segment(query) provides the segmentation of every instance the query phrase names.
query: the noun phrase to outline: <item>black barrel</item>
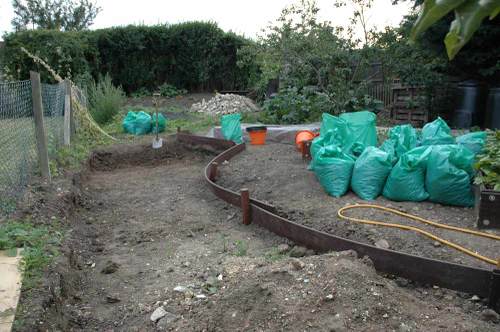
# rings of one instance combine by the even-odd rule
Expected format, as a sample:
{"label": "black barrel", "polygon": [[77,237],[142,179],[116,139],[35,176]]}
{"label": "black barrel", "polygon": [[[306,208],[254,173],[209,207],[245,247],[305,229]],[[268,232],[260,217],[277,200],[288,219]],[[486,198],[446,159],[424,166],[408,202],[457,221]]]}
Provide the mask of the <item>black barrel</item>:
{"label": "black barrel", "polygon": [[453,126],[457,128],[469,128],[473,126],[483,126],[484,120],[483,104],[481,99],[481,87],[478,82],[471,80],[465,81],[458,84],[457,89],[457,95],[455,111],[453,119]]}
{"label": "black barrel", "polygon": [[500,129],[500,86],[494,87],[489,89],[488,100],[487,98],[486,115],[486,127],[492,129]]}

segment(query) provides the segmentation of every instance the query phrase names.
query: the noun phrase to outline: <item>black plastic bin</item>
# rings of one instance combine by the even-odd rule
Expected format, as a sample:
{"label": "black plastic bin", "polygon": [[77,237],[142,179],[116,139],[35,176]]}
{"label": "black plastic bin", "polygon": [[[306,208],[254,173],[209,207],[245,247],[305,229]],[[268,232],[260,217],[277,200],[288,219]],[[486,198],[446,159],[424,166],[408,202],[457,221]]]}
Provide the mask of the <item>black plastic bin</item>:
{"label": "black plastic bin", "polygon": [[467,81],[464,81],[458,84],[457,89],[457,99],[453,121],[453,126],[456,128],[463,128],[467,129],[473,126],[484,126],[484,113],[483,108],[484,106],[481,86],[478,82],[471,80]]}
{"label": "black plastic bin", "polygon": [[487,98],[486,117],[486,127],[492,129],[500,129],[500,86],[494,87],[489,89],[488,100]]}

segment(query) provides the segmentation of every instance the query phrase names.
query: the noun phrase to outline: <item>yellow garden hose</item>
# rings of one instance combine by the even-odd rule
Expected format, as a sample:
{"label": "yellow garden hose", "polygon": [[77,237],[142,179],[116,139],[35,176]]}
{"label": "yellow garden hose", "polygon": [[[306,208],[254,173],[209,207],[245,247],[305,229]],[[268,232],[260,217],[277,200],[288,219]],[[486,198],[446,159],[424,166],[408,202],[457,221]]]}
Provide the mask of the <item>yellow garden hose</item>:
{"label": "yellow garden hose", "polygon": [[464,228],[456,227],[438,223],[410,214],[394,209],[372,204],[360,204],[356,205],[348,205],[338,210],[338,216],[342,219],[361,223],[402,229],[419,233],[427,237],[453,248],[482,261],[500,267],[500,260],[494,259],[480,255],[473,251],[454,243],[439,237],[431,233],[416,227],[393,223],[389,223],[365,219],[361,219],[344,215],[343,212],[348,210],[361,208],[366,209],[370,208],[392,213],[404,217],[436,227],[483,237],[495,240],[500,240],[500,236],[496,235]]}

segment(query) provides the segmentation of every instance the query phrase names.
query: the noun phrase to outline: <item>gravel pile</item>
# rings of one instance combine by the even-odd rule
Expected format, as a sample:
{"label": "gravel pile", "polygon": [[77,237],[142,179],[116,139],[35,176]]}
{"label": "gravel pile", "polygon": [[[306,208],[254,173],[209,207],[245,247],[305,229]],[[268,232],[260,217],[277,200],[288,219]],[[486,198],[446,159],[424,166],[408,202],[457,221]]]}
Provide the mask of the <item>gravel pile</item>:
{"label": "gravel pile", "polygon": [[258,112],[260,111],[260,108],[254,104],[252,100],[246,97],[240,95],[230,94],[216,94],[213,98],[208,101],[204,99],[200,102],[192,105],[190,111],[202,113],[217,115],[235,113]]}

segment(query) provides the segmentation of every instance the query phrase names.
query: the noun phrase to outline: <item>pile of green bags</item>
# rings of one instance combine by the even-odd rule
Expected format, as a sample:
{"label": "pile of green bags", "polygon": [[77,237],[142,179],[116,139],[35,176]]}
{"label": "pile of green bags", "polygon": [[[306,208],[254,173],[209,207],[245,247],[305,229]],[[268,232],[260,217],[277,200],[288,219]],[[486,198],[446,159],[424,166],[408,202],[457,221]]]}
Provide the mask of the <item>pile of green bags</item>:
{"label": "pile of green bags", "polygon": [[[124,119],[122,123],[123,128],[125,132],[130,134],[137,135],[144,135],[152,132],[156,134],[156,115],[151,116],[147,113],[143,111],[136,112],[129,111]],[[167,119],[161,114],[159,114],[158,119],[158,128],[159,132],[163,132],[166,127]]]}
{"label": "pile of green bags", "polygon": [[471,184],[474,174],[473,165],[476,155],[481,152],[486,140],[486,132],[474,132],[454,138],[445,121],[439,118],[423,127],[420,137],[411,125],[395,126],[389,130],[387,139],[378,149],[374,114],[369,112],[344,113],[338,117],[327,114],[323,114],[320,136],[314,139],[311,146],[312,161],[309,167],[314,173],[327,194],[337,197],[344,195],[349,187],[363,200],[374,200],[381,194],[388,199],[396,201],[422,201],[426,200],[449,205],[472,206],[474,202]]}
{"label": "pile of green bags", "polygon": [[230,114],[222,116],[221,121],[221,132],[223,136],[226,140],[230,140],[238,144],[243,143],[242,133],[240,121],[241,121],[241,115],[236,113],[234,114]]}

